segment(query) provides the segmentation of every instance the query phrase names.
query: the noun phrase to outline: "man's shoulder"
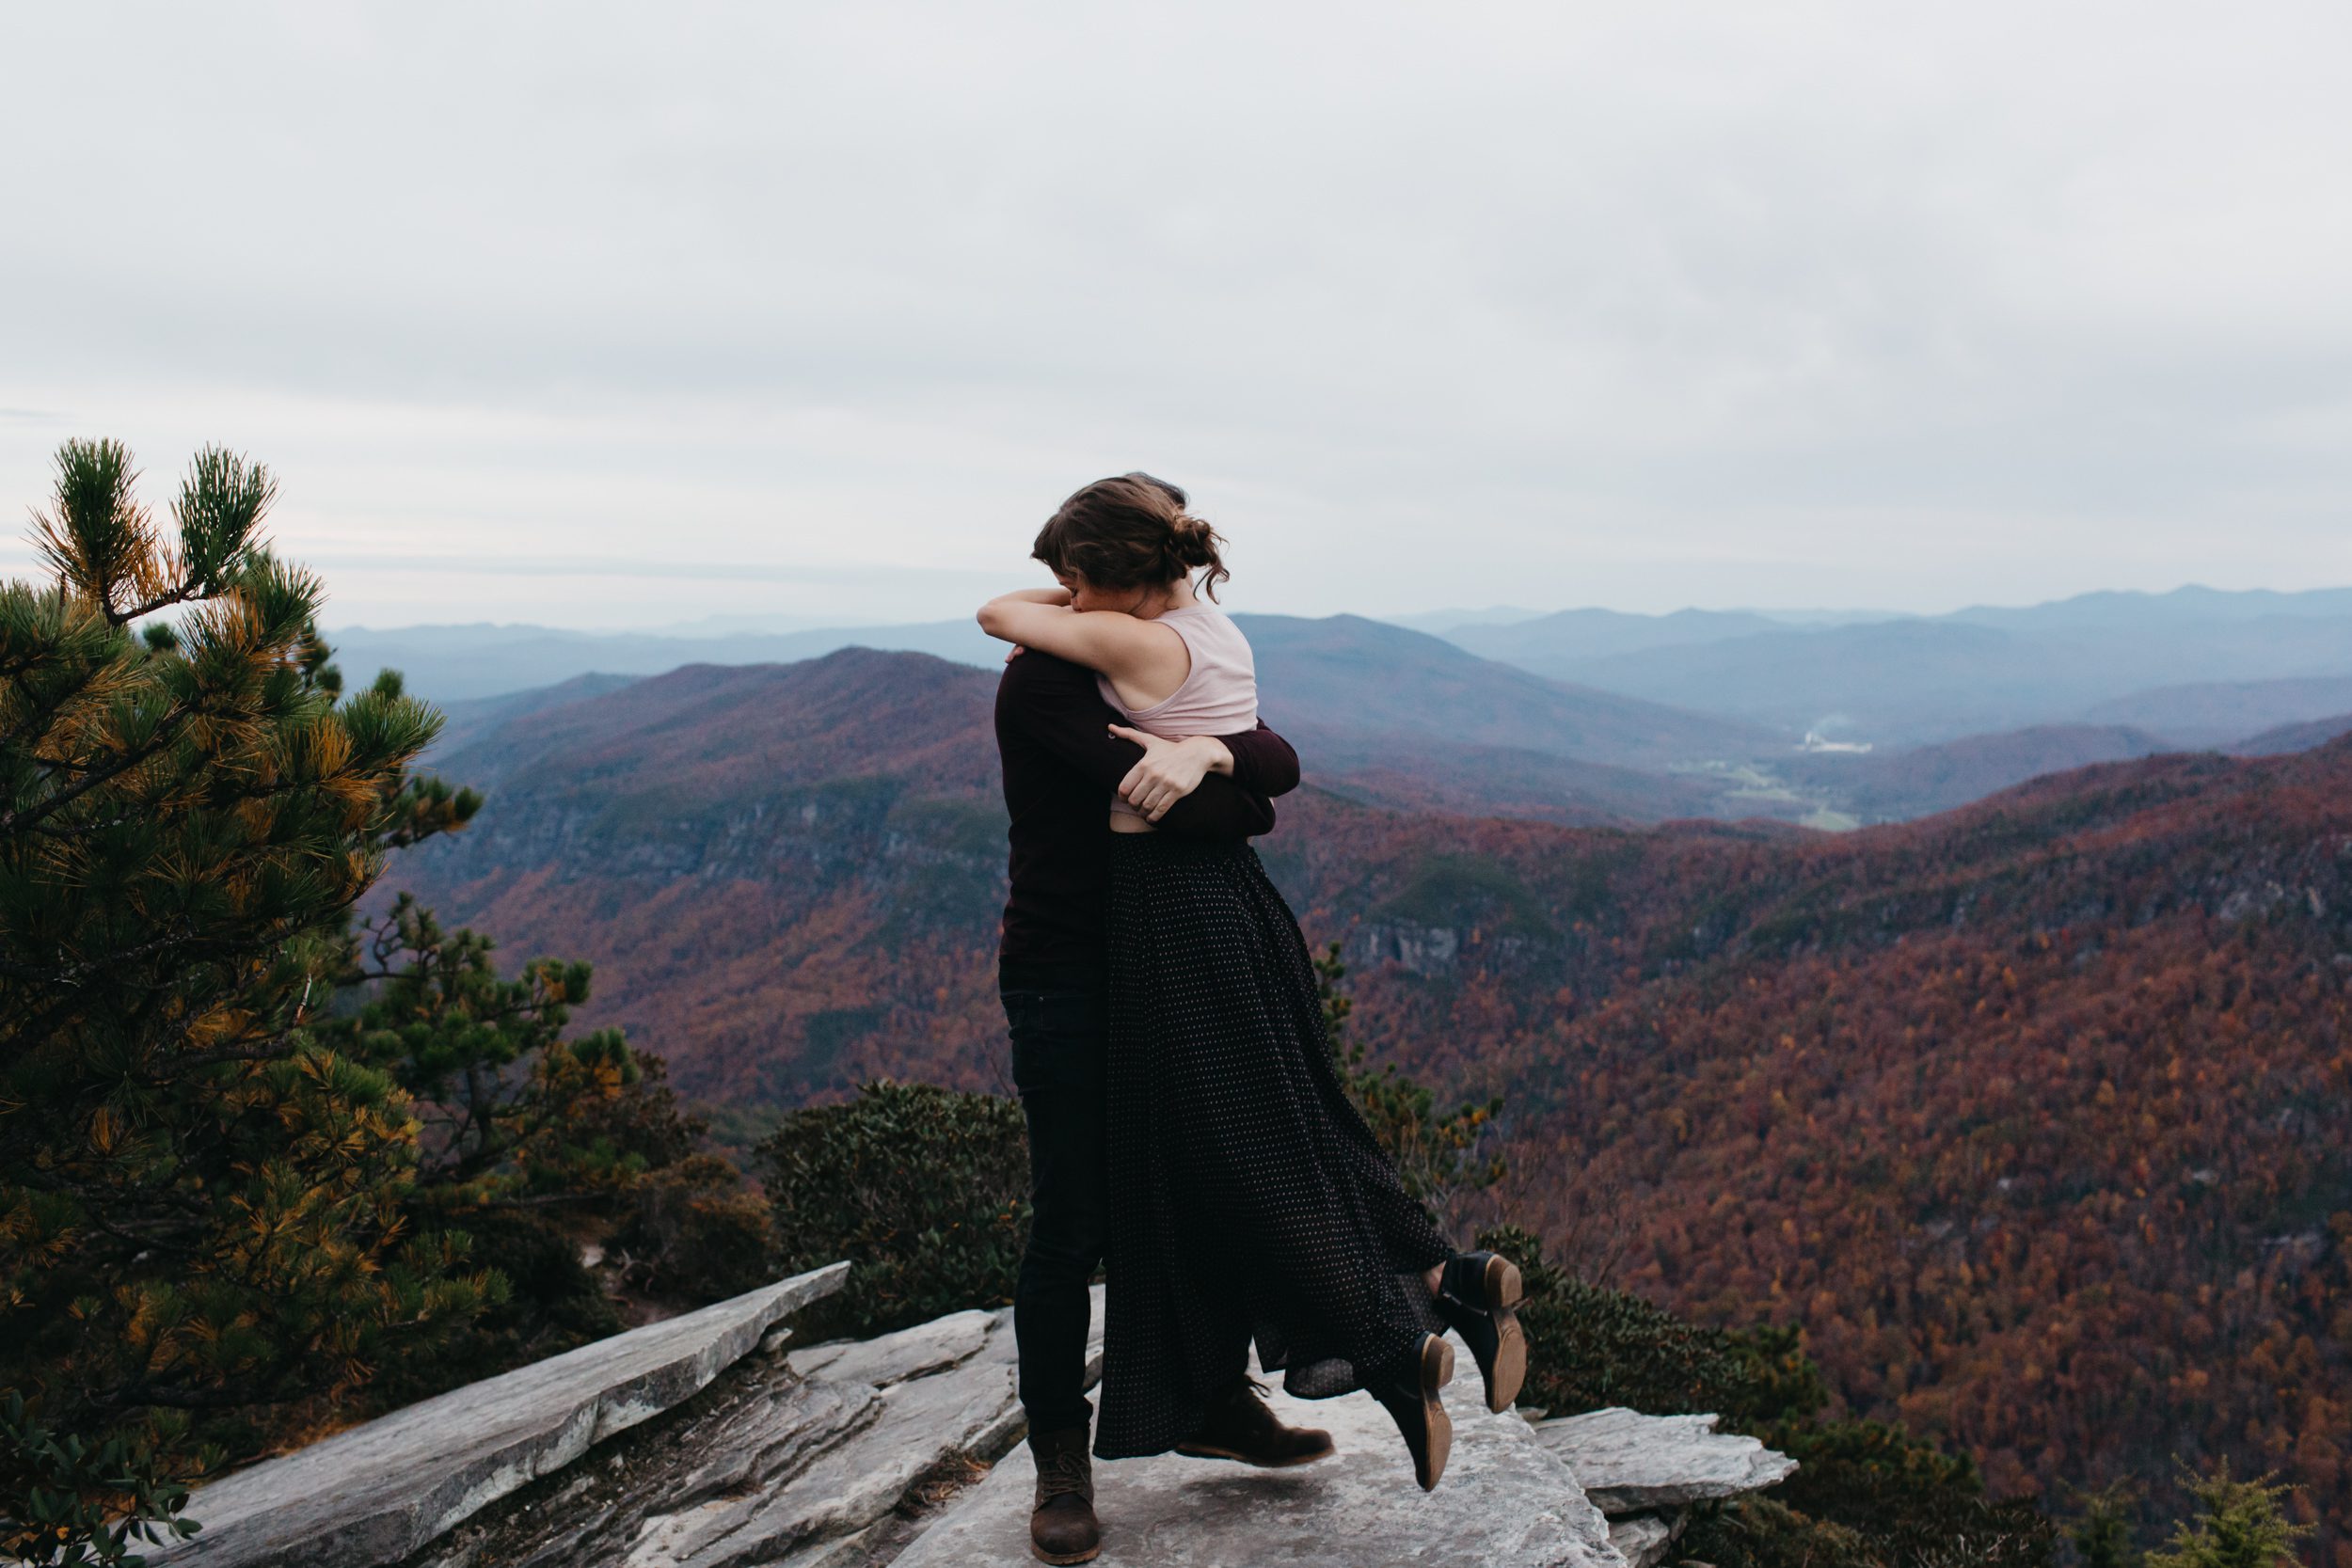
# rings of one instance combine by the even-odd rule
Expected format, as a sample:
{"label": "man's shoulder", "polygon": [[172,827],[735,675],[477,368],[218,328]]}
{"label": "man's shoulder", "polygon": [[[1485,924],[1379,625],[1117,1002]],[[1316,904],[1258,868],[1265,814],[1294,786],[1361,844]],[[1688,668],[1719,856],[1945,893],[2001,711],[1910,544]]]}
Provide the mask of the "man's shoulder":
{"label": "man's shoulder", "polygon": [[1094,673],[1083,666],[1038,650],[1025,650],[1008,661],[1000,677],[999,699],[1060,698],[1080,690],[1090,695],[1097,693]]}

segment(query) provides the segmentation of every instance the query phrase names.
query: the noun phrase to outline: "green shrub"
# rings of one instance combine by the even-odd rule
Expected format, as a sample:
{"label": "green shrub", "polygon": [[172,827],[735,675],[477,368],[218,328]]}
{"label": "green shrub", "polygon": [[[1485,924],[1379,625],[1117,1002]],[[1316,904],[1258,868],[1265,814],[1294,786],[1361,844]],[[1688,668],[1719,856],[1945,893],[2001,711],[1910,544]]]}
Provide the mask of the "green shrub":
{"label": "green shrub", "polygon": [[630,1212],[613,1239],[616,1260],[629,1284],[652,1294],[711,1302],[753,1290],[775,1276],[771,1265],[772,1241],[767,1202],[744,1184],[735,1165],[720,1155],[704,1152],[653,1171],[632,1190]]}
{"label": "green shrub", "polygon": [[1718,1568],[1893,1568],[1888,1560],[1860,1532],[1840,1525],[1813,1518],[1769,1496],[1758,1496],[1726,1507],[1699,1507],[1677,1545],[1677,1556],[1696,1559]]}
{"label": "green shrub", "polygon": [[850,1286],[810,1310],[809,1332],[863,1337],[920,1323],[953,1310],[1009,1303],[1027,1230],[1028,1170],[1025,1124],[1019,1104],[1008,1099],[884,1080],[866,1084],[850,1101],[795,1110],[757,1148],[784,1271],[795,1272],[847,1259],[856,1267]]}

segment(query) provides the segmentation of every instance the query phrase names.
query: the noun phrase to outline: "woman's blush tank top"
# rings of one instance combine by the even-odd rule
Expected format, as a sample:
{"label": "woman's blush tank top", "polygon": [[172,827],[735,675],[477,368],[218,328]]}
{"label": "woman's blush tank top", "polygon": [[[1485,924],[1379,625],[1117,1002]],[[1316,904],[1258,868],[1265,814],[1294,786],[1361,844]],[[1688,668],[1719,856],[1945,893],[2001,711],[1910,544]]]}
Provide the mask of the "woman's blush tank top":
{"label": "woman's blush tank top", "polygon": [[[1184,637],[1190,657],[1189,673],[1177,689],[1159,703],[1141,709],[1127,707],[1107,677],[1098,675],[1098,687],[1106,703],[1124,715],[1130,726],[1168,738],[1236,734],[1253,729],[1259,721],[1253,655],[1246,636],[1224,612],[1202,603],[1167,610],[1156,619]],[[1114,797],[1112,810],[1136,816],[1125,801]]]}

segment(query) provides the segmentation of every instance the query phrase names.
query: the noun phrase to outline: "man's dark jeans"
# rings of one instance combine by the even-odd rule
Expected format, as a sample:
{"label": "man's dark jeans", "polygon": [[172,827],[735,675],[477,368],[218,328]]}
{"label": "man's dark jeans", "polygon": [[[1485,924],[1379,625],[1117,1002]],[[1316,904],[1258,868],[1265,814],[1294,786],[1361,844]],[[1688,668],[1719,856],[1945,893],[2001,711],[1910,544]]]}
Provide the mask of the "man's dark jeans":
{"label": "man's dark jeans", "polygon": [[1090,1312],[1089,1285],[1105,1252],[1109,1214],[1105,1148],[1106,1003],[1101,990],[1007,989],[1002,991],[1012,1046],[1012,1072],[1027,1121],[1033,1184],[1031,1230],[1014,1294],[1020,1397],[1033,1433],[1089,1425],[1093,1410],[1084,1396],[1084,1367]]}

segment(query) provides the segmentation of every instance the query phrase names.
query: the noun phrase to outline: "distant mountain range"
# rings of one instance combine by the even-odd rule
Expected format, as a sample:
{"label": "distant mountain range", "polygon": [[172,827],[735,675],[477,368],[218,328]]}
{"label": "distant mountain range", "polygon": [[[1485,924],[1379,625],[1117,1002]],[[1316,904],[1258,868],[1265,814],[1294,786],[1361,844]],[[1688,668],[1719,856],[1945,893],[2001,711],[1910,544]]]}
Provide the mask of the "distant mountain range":
{"label": "distant mountain range", "polygon": [[2352,676],[2333,675],[2265,680],[2196,682],[2159,688],[2100,703],[2086,710],[2086,721],[2130,724],[2159,730],[2187,742],[2227,747],[2251,730],[2281,728],[2352,711]]}
{"label": "distant mountain range", "polygon": [[[2352,712],[2352,589],[2287,594],[2183,589],[2168,594],[2098,594],[2022,609],[1976,608],[1939,617],[1810,615],[1800,624],[1778,612],[1686,610],[1654,617],[1606,610],[1447,612],[1420,618],[1423,631],[1344,615],[1315,622],[1268,614],[1238,617],[1260,647],[1265,707],[1366,768],[1385,766],[1367,752],[1365,736],[1465,733],[1448,690],[1468,699],[1472,744],[1529,755],[1495,761],[1540,812],[1657,817],[1690,804],[1664,791],[1650,809],[1626,809],[1625,780],[1547,768],[1540,756],[1639,770],[1756,763],[1770,777],[1759,798],[1783,785],[1813,789],[1820,766],[1784,767],[1808,730],[1892,751],[2078,726],[2139,729],[2172,749],[2226,748],[2260,731]],[[592,633],[488,625],[337,632],[338,653],[356,679],[387,665],[404,670],[413,689],[447,704],[511,694],[588,675],[652,675],[688,664],[789,663],[850,646],[920,652],[986,669],[1001,661],[1002,648],[963,621],[699,636]],[[1432,645],[1441,641],[1478,658],[1578,689],[1573,721],[1553,710],[1516,729],[1506,719],[1518,704],[1555,705],[1558,686],[1512,685],[1516,675],[1447,663]],[[1863,793],[1897,816],[1943,801]],[[1649,705],[1607,710],[1601,697]],[[1992,749],[2022,755],[2031,742]]]}
{"label": "distant mountain range", "polygon": [[[771,1046],[788,1015],[766,1006],[722,1023],[707,959],[746,941],[773,962],[767,934],[789,928],[855,944],[893,929],[910,961],[947,966],[916,989],[942,996],[978,983],[976,953],[1001,899],[1003,818],[991,722],[992,674],[921,655],[850,649],[787,666],[693,666],[617,686],[606,676],[461,707],[431,762],[449,777],[487,790],[490,803],[469,832],[411,859],[418,875],[462,914],[536,949],[569,944],[629,969],[628,1022],[676,1037],[680,1077],[691,1086],[788,1100],[827,1085],[832,1067]],[[1621,698],[1599,701],[1379,623],[1297,622],[1263,644],[1308,708],[1350,706],[1373,739],[1353,751],[1278,711],[1271,716],[1299,745],[1310,786],[1283,811],[1350,809],[1401,821],[1518,817],[1616,832],[1671,818],[1717,818],[1722,832],[1773,841],[1824,803],[1865,821],[1976,800],[2023,778],[2150,756],[2165,750],[2156,736],[2123,727],[2064,726],[1976,737],[1906,752],[1804,755],[1785,765],[1799,793],[1776,800],[1737,769],[1654,773],[1565,754],[1580,747],[1625,756],[1655,745],[1715,744],[1725,733]],[[1390,714],[1452,711],[1460,721],[1451,740],[1422,730],[1373,731]],[[1384,650],[1381,669],[1406,671],[1372,691],[1341,684],[1363,663],[1359,637]],[[763,888],[745,940],[710,929],[753,885]],[[754,1040],[777,1079],[742,1082],[705,1061],[751,1061]],[[647,922],[614,902],[620,885],[639,885],[668,916]],[[846,1049],[885,1024],[818,1024],[815,1038]],[[787,984],[779,971],[726,982],[738,1001]],[[2261,740],[2271,752],[2336,732],[2322,725]],[[831,990],[790,981],[802,1013]],[[819,942],[794,960],[819,966],[845,959]],[[1268,853],[1281,857],[1301,841],[1278,833]],[[608,949],[605,933],[636,933]]]}
{"label": "distant mountain range", "polygon": [[602,633],[518,625],[423,626],[390,629],[350,627],[326,634],[347,673],[363,683],[383,667],[401,670],[411,690],[443,704],[501,696],[556,685],[584,674],[636,676],[660,673],[690,664],[735,665],[794,662],[851,646],[920,652],[975,666],[990,668],[1001,662],[1004,647],[985,636],[971,619],[949,622],[693,636],[655,633]]}
{"label": "distant mountain range", "polygon": [[[1779,738],[1761,727],[1548,680],[1472,655],[1444,641],[1380,622],[1344,616],[1316,621],[1279,617],[1242,617],[1257,652],[1265,716],[1311,758],[1318,784],[1383,803],[1528,815],[1561,821],[1648,821],[1686,816],[1804,815],[1813,808],[1798,799],[1759,803],[1739,795],[1737,784],[1702,764],[1783,752]],[[449,757],[507,720],[632,686],[630,677],[596,673],[538,689],[449,703],[450,727],[436,754]],[[993,748],[985,727],[994,672],[904,654],[849,648],[825,656],[850,668],[914,672],[903,678],[956,694],[983,748]],[[671,673],[731,671],[748,674],[726,690],[773,692],[776,703],[793,702],[803,665],[744,666],[691,665]],[[595,710],[607,717],[635,710],[637,702],[672,702],[687,681],[677,680]],[[745,735],[762,735],[770,714],[755,710],[744,713]],[[869,742],[885,752],[898,742],[878,731]]]}
{"label": "distant mountain range", "polygon": [[1572,610],[1500,625],[1466,625],[1438,631],[1459,645],[1480,655],[1534,669],[1584,662],[1662,648],[1701,645],[1791,629],[1784,624],[1752,611],[1725,612],[1686,610],[1661,615],[1636,615],[1598,609]]}
{"label": "distant mountain range", "polygon": [[2247,756],[2275,755],[2310,750],[2352,733],[2352,711],[2326,719],[2280,725],[2262,732],[2230,747],[2233,754]]}
{"label": "distant mountain range", "polygon": [[[2013,729],[2046,734],[2066,726],[2137,727],[2166,750],[2230,745],[2263,728],[2321,719],[2352,709],[2352,590],[2221,592],[2190,587],[2162,594],[2102,593],[2022,609],[1978,607],[1939,617],[1889,618],[1808,626],[1779,625],[1758,612],[1686,611],[1654,617],[1591,610],[1445,630],[1462,647],[1556,678],[1792,730],[1818,728],[1895,748],[1962,742]],[[1926,797],[1882,801],[1899,815],[1956,801]],[[1817,762],[1792,771],[1808,779],[1821,776]]]}
{"label": "distant mountain range", "polygon": [[[1710,1321],[1794,1320],[1861,1415],[1895,1416],[1974,1451],[1997,1488],[2092,1486],[2188,1455],[2285,1472],[2328,1518],[2352,1505],[2332,1445],[2352,1393],[2352,1359],[2331,1317],[2352,1294],[2352,739],[2262,759],[2175,753],[2127,759],[2147,735],[2061,727],[1899,754],[1820,756],[1860,806],[1868,788],[1934,795],[2022,767],[2122,752],[1921,820],[1833,836],[1764,821],[1591,827],[1389,807],[1307,747],[1311,777],[1261,850],[1312,939],[1344,943],[1360,1040],[1454,1094],[1504,1093],[1517,1201],[1556,1231],[1574,1228],[1626,1283]],[[598,965],[587,1023],[624,1022],[692,1097],[737,1105],[797,1103],[882,1074],[1006,1088],[992,960],[1005,856],[984,673],[916,655],[849,650],[786,667],[693,666],[606,690],[592,683],[468,715],[439,758],[448,774],[489,790],[471,828],[397,860],[390,880],[522,954],[561,953]],[[1690,717],[1538,687],[1524,700],[1577,745],[1672,745]],[[1490,722],[1469,655],[1342,626],[1411,673],[1397,690],[1458,704],[1468,731]],[[1303,648],[1263,639],[1301,692],[1377,714],[1380,690],[1318,689],[1362,655],[1299,624]],[[1405,755],[1401,793],[1437,789]],[[1574,758],[1515,752],[1534,772]]]}
{"label": "distant mountain range", "polygon": [[[1629,617],[1596,610],[1447,634],[1468,648],[1556,678],[1788,729],[1827,728],[1885,745],[1924,745],[1973,734],[2058,722],[2130,723],[2160,733],[2175,745],[2224,744],[2267,723],[2344,710],[2352,685],[2352,591],[2239,594],[2187,589],[2165,595],[2099,594],[2021,610],[1970,609],[1952,615],[1814,627],[1759,625],[1760,616],[1693,611],[1661,617]],[[2222,681],[2266,711],[2251,724],[2231,719],[2193,688]],[[2345,682],[2324,693],[2314,677]]]}
{"label": "distant mountain range", "polygon": [[1331,737],[1334,743],[1373,750],[1382,737],[1401,736],[1512,749],[1613,766],[1659,770],[1710,759],[1761,755],[1785,750],[1784,738],[1761,725],[1535,676],[1518,667],[1484,659],[1438,638],[1352,615],[1319,620],[1251,614],[1235,618],[1250,641],[1258,668],[1262,714],[1279,728]]}

